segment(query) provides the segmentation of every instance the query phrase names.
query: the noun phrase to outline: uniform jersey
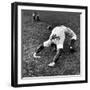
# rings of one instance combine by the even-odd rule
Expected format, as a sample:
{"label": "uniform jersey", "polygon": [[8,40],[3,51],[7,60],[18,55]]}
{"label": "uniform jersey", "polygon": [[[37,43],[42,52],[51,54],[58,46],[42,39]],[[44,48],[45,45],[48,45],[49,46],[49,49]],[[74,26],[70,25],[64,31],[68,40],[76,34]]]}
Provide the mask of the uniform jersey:
{"label": "uniform jersey", "polygon": [[76,37],[77,38],[75,33],[69,28],[63,25],[62,26],[58,26],[53,29],[49,38],[50,39],[44,42],[44,46],[48,47],[48,46],[52,44],[50,43],[52,43],[56,44],[57,48],[57,49],[62,48],[63,48],[63,44],[65,39],[65,33],[69,34],[71,37],[71,39],[75,39],[76,41]]}
{"label": "uniform jersey", "polygon": [[76,34],[69,28],[63,25],[62,26],[58,26],[53,29],[51,35],[50,34],[50,39],[51,39],[55,38],[53,39],[57,38],[60,39],[61,38],[65,38],[65,33],[69,34],[69,36],[73,37],[70,39],[76,39]]}

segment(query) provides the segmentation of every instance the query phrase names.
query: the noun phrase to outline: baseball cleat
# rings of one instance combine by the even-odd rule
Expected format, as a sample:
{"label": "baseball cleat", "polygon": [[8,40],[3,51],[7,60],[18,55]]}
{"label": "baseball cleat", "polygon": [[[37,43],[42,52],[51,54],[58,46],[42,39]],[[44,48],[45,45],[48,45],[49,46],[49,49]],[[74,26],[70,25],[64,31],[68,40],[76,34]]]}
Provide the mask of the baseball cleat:
{"label": "baseball cleat", "polygon": [[48,64],[48,66],[53,67],[55,64],[55,62],[50,62],[52,63]]}
{"label": "baseball cleat", "polygon": [[41,57],[36,55],[36,53],[34,53],[33,56],[35,58],[41,58]]}

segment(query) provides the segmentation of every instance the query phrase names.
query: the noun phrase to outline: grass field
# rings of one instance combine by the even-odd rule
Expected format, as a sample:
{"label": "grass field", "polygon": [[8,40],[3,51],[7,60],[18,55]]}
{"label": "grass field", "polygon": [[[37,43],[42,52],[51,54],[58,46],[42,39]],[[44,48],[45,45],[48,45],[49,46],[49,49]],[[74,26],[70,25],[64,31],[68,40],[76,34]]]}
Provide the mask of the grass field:
{"label": "grass field", "polygon": [[[22,10],[22,77],[31,77],[44,76],[48,76],[65,75],[79,75],[80,73],[80,13],[57,12],[43,11],[39,11],[40,15],[41,22],[33,22],[32,24],[32,19],[31,15],[33,11],[31,10]],[[39,55],[42,57],[39,59],[34,59],[32,55],[35,51],[38,45],[42,43],[48,39],[51,32],[52,31],[47,30],[47,26],[50,24],[54,25],[62,25],[62,24],[69,27],[76,33],[78,38],[77,39],[75,46],[76,52],[72,54],[69,50],[69,45],[70,43],[69,36],[67,36],[64,45],[64,51],[62,55],[59,59],[55,66],[53,67],[48,67],[48,65],[52,60],[55,54],[52,47],[50,47],[46,48],[39,53]]]}

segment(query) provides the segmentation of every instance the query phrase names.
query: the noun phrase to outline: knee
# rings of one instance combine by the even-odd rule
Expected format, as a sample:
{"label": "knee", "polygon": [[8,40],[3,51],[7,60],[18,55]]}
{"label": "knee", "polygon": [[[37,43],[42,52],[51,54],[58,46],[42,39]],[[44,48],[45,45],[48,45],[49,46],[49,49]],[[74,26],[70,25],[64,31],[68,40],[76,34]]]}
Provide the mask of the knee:
{"label": "knee", "polygon": [[51,43],[50,40],[48,40],[44,42],[43,45],[45,47],[49,47]]}
{"label": "knee", "polygon": [[58,44],[60,45],[57,45],[57,50],[62,50],[63,49],[63,45],[62,44]]}

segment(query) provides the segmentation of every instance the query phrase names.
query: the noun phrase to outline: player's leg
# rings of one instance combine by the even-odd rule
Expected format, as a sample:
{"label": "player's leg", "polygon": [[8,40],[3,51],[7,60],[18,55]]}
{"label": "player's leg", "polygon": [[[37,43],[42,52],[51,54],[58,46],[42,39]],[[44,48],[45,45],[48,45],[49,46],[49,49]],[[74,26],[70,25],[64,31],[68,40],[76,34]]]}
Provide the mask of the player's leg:
{"label": "player's leg", "polygon": [[44,48],[44,45],[42,44],[40,44],[37,49],[35,53],[33,55],[34,58],[39,58],[41,57],[36,55]]}
{"label": "player's leg", "polygon": [[57,47],[57,51],[55,57],[54,55],[53,61],[47,66],[54,66],[57,61],[58,61],[60,56],[62,55],[63,49],[63,44],[65,39],[65,35],[61,36],[63,37],[59,37],[61,38],[54,41],[54,43],[55,43]]}
{"label": "player's leg", "polygon": [[57,47],[57,51],[55,56],[54,57],[52,62],[48,64],[48,66],[52,66],[51,67],[55,65],[56,61],[57,62],[63,51],[63,45],[58,45]]}
{"label": "player's leg", "polygon": [[51,46],[52,47],[54,52],[58,51],[57,50],[57,48],[56,44],[52,43]]}
{"label": "player's leg", "polygon": [[55,64],[58,60],[61,55],[61,54],[63,50],[64,49],[58,49],[55,56],[54,57],[52,62],[48,64],[48,66],[52,66],[51,67],[55,65]]}
{"label": "player's leg", "polygon": [[52,41],[48,40],[43,43],[44,44],[39,45],[35,53],[33,54],[34,58],[39,58],[41,57],[36,55],[44,49],[44,47],[49,47],[51,43],[51,42]]}

